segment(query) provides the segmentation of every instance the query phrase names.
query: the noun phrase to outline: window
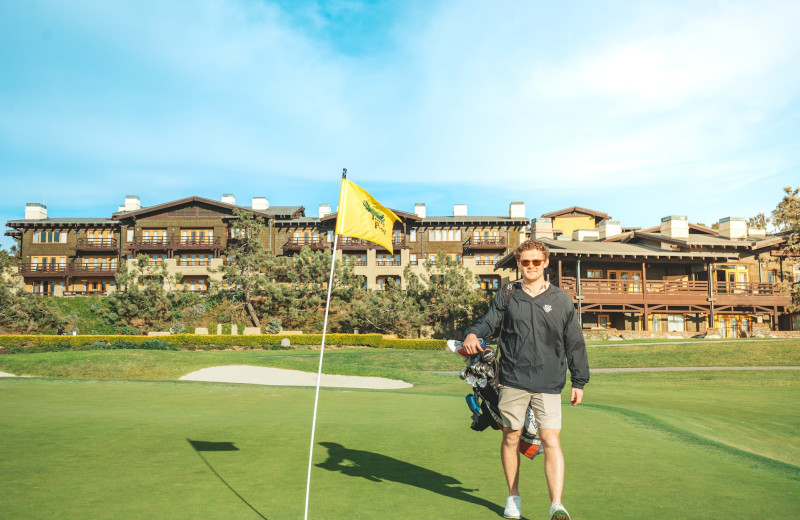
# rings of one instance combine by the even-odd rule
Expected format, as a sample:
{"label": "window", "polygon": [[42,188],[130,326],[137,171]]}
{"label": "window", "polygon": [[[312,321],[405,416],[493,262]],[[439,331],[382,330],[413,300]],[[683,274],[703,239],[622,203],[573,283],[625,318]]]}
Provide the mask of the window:
{"label": "window", "polygon": [[400,281],[399,277],[391,276],[379,276],[376,280],[377,290],[382,291],[387,289],[396,288],[400,289]]}
{"label": "window", "polygon": [[142,229],[142,244],[167,244],[167,229]]}
{"label": "window", "polygon": [[214,242],[213,229],[181,229],[181,244],[198,245],[209,245]]}
{"label": "window", "polygon": [[413,253],[411,254],[410,255],[410,265],[418,265],[418,263],[417,254]]}
{"label": "window", "polygon": [[160,255],[158,254],[150,254],[152,255],[148,255],[150,260],[149,261],[149,265],[152,266],[157,266],[163,264],[161,263],[166,263],[167,259],[167,255],[165,254]]}
{"label": "window", "polygon": [[667,331],[671,332],[685,331],[684,322],[684,315],[667,315]]}
{"label": "window", "polygon": [[197,278],[187,277],[182,280],[183,288],[188,291],[195,292],[207,291],[207,280],[204,278]]}
{"label": "window", "polygon": [[461,229],[453,229],[443,230],[439,229],[437,230],[429,230],[429,241],[461,241]]}
{"label": "window", "polygon": [[367,254],[348,254],[344,256],[346,263],[356,266],[367,266]]}
{"label": "window", "polygon": [[610,320],[609,315],[599,315],[598,318],[598,327],[604,329],[608,329],[609,327]]}
{"label": "window", "polygon": [[591,270],[587,270],[587,278],[602,278],[603,276],[603,271],[601,270],[593,270],[589,269]]}
{"label": "window", "polygon": [[34,232],[33,239],[33,243],[66,243],[67,233],[59,231],[48,230],[46,231],[38,231]]}
{"label": "window", "polygon": [[499,276],[491,275],[481,275],[476,280],[476,288],[484,290],[495,290],[499,289],[500,284],[500,280]]}
{"label": "window", "polygon": [[376,265],[381,266],[397,266],[401,265],[400,254],[393,254],[395,255],[387,254],[376,254]]}
{"label": "window", "polygon": [[409,233],[409,240],[413,242],[416,242],[417,240],[417,230],[415,229],[411,229]]}
{"label": "window", "polygon": [[35,256],[31,258],[32,271],[64,271],[66,268],[66,256]]}
{"label": "window", "polygon": [[134,229],[127,229],[126,232],[126,241],[129,242],[133,242],[134,238]]}

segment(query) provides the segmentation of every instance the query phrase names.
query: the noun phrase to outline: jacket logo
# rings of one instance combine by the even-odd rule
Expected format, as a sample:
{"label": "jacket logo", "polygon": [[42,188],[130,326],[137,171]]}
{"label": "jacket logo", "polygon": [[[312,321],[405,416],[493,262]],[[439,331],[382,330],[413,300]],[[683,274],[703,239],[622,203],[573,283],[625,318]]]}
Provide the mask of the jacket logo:
{"label": "jacket logo", "polygon": [[551,305],[547,304],[543,306],[544,311],[547,313],[551,312],[552,308]]}

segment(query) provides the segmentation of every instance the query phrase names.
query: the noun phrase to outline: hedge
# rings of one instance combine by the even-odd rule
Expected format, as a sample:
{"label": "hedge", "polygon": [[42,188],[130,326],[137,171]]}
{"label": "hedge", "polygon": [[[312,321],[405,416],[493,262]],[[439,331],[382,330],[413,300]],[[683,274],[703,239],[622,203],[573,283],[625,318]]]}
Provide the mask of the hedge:
{"label": "hedge", "polygon": [[[242,336],[238,335],[209,335],[175,334],[166,336],[94,335],[67,336],[45,335],[0,335],[0,352],[9,354],[77,350],[136,349],[167,350],[222,350],[234,347],[275,350],[281,348],[281,340],[288,337],[293,347],[312,347],[321,345],[322,334],[286,334]],[[388,339],[379,334],[326,334],[326,346],[353,346],[413,350],[441,350],[445,348],[445,340],[415,339]]]}

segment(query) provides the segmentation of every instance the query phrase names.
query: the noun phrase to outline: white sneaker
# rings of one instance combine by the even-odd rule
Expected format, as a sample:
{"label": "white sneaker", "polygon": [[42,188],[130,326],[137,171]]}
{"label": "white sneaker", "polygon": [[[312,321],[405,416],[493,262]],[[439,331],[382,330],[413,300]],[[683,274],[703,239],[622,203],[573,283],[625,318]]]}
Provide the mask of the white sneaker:
{"label": "white sneaker", "polygon": [[507,500],[504,512],[504,518],[509,519],[521,519],[521,514],[520,510],[521,506],[521,500],[519,496],[514,495],[507,497]]}
{"label": "white sneaker", "polygon": [[569,514],[561,503],[551,505],[550,512],[550,520],[570,520]]}

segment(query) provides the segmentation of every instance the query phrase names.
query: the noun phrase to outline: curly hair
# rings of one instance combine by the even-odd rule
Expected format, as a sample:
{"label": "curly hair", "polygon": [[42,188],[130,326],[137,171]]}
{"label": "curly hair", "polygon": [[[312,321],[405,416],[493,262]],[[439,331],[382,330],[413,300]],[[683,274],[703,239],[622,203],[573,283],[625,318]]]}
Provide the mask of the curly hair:
{"label": "curly hair", "polygon": [[514,255],[517,261],[519,261],[520,257],[523,252],[533,250],[537,250],[541,252],[543,256],[543,260],[547,261],[549,258],[549,254],[550,252],[548,246],[544,243],[538,240],[529,239],[521,243],[514,251]]}

